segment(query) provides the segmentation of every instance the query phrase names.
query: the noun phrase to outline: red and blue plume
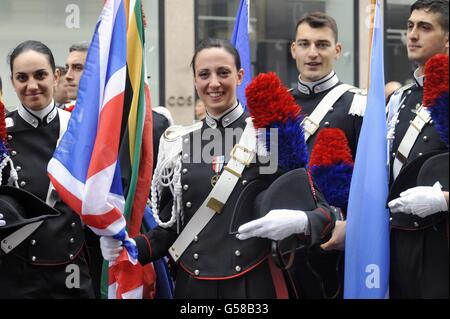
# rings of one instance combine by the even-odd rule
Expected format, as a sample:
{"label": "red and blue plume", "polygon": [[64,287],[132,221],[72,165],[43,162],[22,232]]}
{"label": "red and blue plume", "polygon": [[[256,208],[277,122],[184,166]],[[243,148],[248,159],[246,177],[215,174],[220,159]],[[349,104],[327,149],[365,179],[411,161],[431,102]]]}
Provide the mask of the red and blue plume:
{"label": "red and blue plume", "polygon": [[319,131],[311,155],[309,166],[310,174],[327,201],[331,205],[346,210],[347,206],[351,180],[353,169],[353,162],[347,138],[342,130],[337,128],[327,128]]}
{"label": "red and blue plume", "polygon": [[[301,123],[304,118],[300,115],[301,108],[275,73],[268,73],[266,74],[259,74],[246,88],[247,107],[252,118],[253,122],[255,128],[261,130],[265,129],[265,147],[270,153],[270,147],[271,143],[277,143],[278,147],[278,164],[280,168],[287,170],[303,167],[306,167],[308,160],[308,152]],[[270,130],[275,128],[278,136],[272,136],[274,130]]]}
{"label": "red and blue plume", "polygon": [[424,90],[423,105],[427,107],[435,124],[436,129],[439,133],[441,139],[443,140],[447,147],[449,147],[448,115],[449,107],[449,83],[448,85],[449,68],[448,55],[444,54],[438,54],[429,59],[425,66],[425,75]]}
{"label": "red and blue plume", "polygon": [[6,141],[7,133],[5,121],[5,108],[0,95],[0,162],[2,162],[5,157],[8,156],[8,151],[6,147]]}

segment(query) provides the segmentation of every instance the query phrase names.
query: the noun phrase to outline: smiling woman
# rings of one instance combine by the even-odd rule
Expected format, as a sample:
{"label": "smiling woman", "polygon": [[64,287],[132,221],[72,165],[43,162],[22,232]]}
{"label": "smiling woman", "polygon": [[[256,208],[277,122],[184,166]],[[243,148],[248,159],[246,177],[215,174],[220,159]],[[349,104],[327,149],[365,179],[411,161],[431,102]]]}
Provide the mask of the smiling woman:
{"label": "smiling woman", "polygon": [[[0,226],[0,242],[12,241],[7,250],[2,246],[2,253],[0,265],[0,298],[93,298],[92,284],[84,251],[84,239],[83,226],[79,217],[68,206],[61,202],[51,186],[47,173],[47,165],[57,145],[59,138],[65,131],[70,113],[56,108],[52,97],[58,76],[55,70],[54,58],[49,48],[41,42],[29,40],[21,43],[12,52],[9,57],[12,84],[21,103],[16,111],[7,114],[7,148],[13,162],[11,171],[2,172],[0,192],[0,209],[4,219]],[[66,272],[68,268],[75,269],[72,277]],[[12,183],[20,188],[11,187]]]}

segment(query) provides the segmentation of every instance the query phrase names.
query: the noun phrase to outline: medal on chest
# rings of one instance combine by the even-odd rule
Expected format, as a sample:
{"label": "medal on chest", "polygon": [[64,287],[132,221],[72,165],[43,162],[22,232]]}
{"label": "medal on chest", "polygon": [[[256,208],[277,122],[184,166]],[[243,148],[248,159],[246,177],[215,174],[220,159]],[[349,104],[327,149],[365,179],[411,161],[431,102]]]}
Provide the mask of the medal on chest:
{"label": "medal on chest", "polygon": [[212,187],[214,187],[220,177],[220,174],[223,168],[225,158],[222,154],[222,156],[214,156],[212,160],[212,168],[215,173],[211,179],[211,183]]}

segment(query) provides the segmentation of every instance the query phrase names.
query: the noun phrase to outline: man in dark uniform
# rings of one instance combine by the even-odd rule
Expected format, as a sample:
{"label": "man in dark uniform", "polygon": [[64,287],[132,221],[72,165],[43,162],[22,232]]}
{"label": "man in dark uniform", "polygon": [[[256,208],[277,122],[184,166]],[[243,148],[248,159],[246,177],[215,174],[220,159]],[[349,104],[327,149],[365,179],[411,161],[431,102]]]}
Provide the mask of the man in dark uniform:
{"label": "man in dark uniform", "polygon": [[[390,294],[391,298],[449,298],[448,271],[449,267],[448,246],[448,190],[444,193],[437,183],[432,186],[413,187],[403,191],[400,197],[388,203],[392,213],[391,249]],[[408,169],[415,163],[433,153],[448,151],[448,147],[440,138],[437,128],[422,105],[424,80],[424,68],[427,61],[433,56],[440,53],[448,54],[449,40],[448,0],[419,0],[412,4],[407,26],[407,44],[408,58],[418,65],[413,83],[398,90],[392,97],[388,105],[388,140],[391,154],[390,161],[390,181],[392,185],[402,178],[408,178],[409,174],[417,174],[417,169]]]}
{"label": "man in dark uniform", "polygon": [[[302,112],[306,117],[303,123],[309,152],[313,149],[318,132],[323,128],[340,128],[345,134],[354,160],[356,156],[356,150],[366,103],[366,97],[360,89],[341,83],[334,69],[334,64],[341,54],[342,46],[338,41],[338,31],[336,22],[332,17],[320,12],[305,15],[296,25],[295,41],[291,45],[292,56],[296,61],[297,68],[299,72],[298,85],[290,91],[302,108]],[[328,251],[324,251],[319,248],[298,251],[292,272],[297,274],[299,279],[297,283],[300,289],[302,298],[333,298],[342,296],[343,276],[343,253],[334,249],[343,249],[326,242],[322,247]],[[338,213],[339,220],[336,222],[335,231],[345,227],[344,214]],[[340,207],[336,212],[340,210],[345,213],[346,207]]]}

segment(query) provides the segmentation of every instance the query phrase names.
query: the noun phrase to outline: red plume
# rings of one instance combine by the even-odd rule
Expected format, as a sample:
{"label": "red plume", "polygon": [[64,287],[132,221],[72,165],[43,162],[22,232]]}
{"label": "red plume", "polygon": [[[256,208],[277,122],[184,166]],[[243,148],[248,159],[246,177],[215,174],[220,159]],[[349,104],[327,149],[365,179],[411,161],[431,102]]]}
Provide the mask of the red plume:
{"label": "red plume", "polygon": [[345,133],[341,129],[335,128],[327,128],[319,131],[319,132],[312,151],[309,165],[310,167],[319,165],[326,166],[343,162],[346,164],[353,164],[351,153]]}
{"label": "red plume", "polygon": [[294,119],[301,113],[301,108],[296,102],[293,96],[289,93],[287,88],[282,83],[275,73],[268,73],[266,74],[260,74],[247,86],[246,90],[247,106],[254,123],[255,128],[265,128],[269,127],[271,123],[285,123],[289,118]]}
{"label": "red plume", "polygon": [[448,78],[449,76],[449,68],[448,55],[444,54],[437,54],[429,59],[426,64],[424,74],[425,72],[424,93],[423,102],[424,106],[429,107],[434,105],[437,98],[439,97],[449,90]]}

